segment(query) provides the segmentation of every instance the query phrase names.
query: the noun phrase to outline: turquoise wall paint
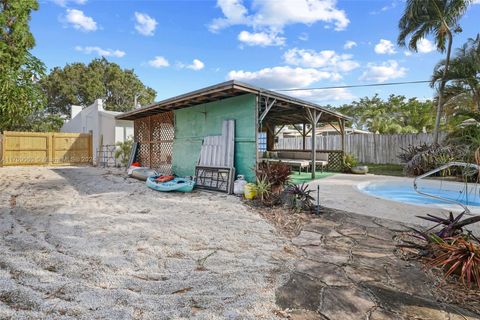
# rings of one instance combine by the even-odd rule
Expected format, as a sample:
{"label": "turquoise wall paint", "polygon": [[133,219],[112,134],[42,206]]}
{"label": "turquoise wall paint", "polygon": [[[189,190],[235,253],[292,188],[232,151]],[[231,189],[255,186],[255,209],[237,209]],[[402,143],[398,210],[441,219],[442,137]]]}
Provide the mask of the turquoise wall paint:
{"label": "turquoise wall paint", "polygon": [[173,147],[173,169],[174,173],[180,176],[194,175],[195,165],[198,159],[203,138],[210,135],[221,135],[223,121],[229,119],[235,119],[235,162],[236,174],[245,174],[247,181],[254,182],[255,178],[253,169],[255,165],[256,157],[256,140],[255,109],[256,97],[252,93],[240,96],[221,100],[188,108],[180,109],[175,111],[175,137]]}

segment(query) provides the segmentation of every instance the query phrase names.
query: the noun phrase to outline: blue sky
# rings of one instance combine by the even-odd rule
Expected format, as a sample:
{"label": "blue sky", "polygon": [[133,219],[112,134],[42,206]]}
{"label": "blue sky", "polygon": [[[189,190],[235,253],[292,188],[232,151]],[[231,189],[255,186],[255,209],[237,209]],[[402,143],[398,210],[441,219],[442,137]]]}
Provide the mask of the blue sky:
{"label": "blue sky", "polygon": [[[49,69],[74,62],[86,62],[102,55],[125,68],[133,68],[143,82],[157,91],[157,101],[166,98],[234,78],[269,89],[302,88],[418,80],[428,80],[435,64],[442,57],[428,38],[419,45],[422,52],[414,53],[396,46],[398,21],[404,8],[404,0],[243,0],[194,1],[132,0],[40,0],[40,10],[33,13],[31,27],[37,42],[33,53],[45,62]],[[433,91],[426,84],[388,87],[343,89],[295,92],[298,97],[322,104],[340,104],[377,93],[385,97],[392,93],[425,99],[433,97]],[[458,47],[479,32],[480,4],[473,4],[461,21],[463,32],[455,37],[454,47]]]}

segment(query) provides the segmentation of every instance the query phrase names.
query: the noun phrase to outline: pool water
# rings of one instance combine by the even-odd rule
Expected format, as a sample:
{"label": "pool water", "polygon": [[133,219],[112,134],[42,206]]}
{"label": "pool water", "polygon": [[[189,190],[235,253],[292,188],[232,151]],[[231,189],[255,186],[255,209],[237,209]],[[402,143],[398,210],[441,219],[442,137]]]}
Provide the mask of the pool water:
{"label": "pool water", "polygon": [[[422,195],[416,192],[413,187],[413,180],[410,182],[394,182],[388,181],[363,183],[357,186],[362,191],[370,195],[405,203],[420,205],[452,205],[451,202],[441,200]],[[422,181],[418,183],[419,191],[460,202],[468,206],[480,206],[480,185],[472,184],[464,185],[466,184],[453,182],[435,183],[435,184]]]}

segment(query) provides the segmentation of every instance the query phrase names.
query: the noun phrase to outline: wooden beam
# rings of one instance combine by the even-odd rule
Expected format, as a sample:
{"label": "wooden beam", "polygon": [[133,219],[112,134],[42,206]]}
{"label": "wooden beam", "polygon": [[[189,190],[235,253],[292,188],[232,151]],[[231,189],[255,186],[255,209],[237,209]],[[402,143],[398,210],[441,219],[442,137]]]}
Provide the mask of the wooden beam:
{"label": "wooden beam", "polygon": [[[341,128],[340,130],[338,129],[329,121],[328,124],[330,124],[332,127],[333,128],[340,134],[342,134]],[[340,128],[340,123],[339,126]]]}
{"label": "wooden beam", "polygon": [[275,103],[276,101],[276,99],[275,99],[269,104],[266,103],[266,108],[263,112],[259,119],[259,122],[262,122],[268,113]]}

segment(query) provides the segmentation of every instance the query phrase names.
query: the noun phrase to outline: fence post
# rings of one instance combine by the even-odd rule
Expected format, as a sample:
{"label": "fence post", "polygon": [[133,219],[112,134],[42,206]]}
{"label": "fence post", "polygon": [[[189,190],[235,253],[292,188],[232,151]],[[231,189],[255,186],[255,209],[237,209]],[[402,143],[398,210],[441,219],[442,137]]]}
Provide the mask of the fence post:
{"label": "fence post", "polygon": [[53,139],[53,133],[48,133],[46,134],[47,140],[47,161],[46,161],[48,165],[52,165],[53,163],[54,148]]}

